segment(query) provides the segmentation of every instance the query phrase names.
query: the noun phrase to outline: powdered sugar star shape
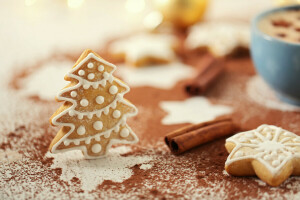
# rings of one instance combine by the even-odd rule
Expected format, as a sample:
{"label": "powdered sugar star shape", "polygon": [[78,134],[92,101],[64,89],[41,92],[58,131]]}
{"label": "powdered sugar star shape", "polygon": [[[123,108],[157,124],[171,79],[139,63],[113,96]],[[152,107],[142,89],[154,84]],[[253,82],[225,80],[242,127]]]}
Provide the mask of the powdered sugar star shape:
{"label": "powdered sugar star shape", "polygon": [[210,103],[207,98],[201,97],[194,97],[181,101],[164,101],[160,103],[160,107],[169,114],[162,119],[162,123],[167,125],[171,124],[188,123],[199,123],[215,119],[217,117],[222,115],[231,113],[233,111],[230,107],[222,105],[215,105]]}
{"label": "powdered sugar star shape", "polygon": [[[226,145],[232,143],[235,145],[233,149],[229,150],[230,154],[226,160],[225,167],[228,173],[232,174],[229,169],[230,165],[236,162],[243,160],[249,160],[247,159],[255,160],[262,164],[266,168],[268,172],[262,172],[265,173],[269,173],[273,176],[279,176],[288,162],[296,158],[300,158],[300,137],[293,133],[276,126],[268,125],[260,125],[257,129],[240,133],[235,135],[231,137],[226,140]],[[271,185],[275,186],[279,183],[274,184],[262,177],[261,178],[261,174],[257,174],[259,170],[255,170],[255,165],[252,164],[254,170],[259,177],[266,182]],[[293,173],[293,170],[291,170],[289,175]]]}
{"label": "powdered sugar star shape", "polygon": [[153,67],[143,68],[135,68],[135,69],[124,66],[119,67],[116,73],[127,83],[132,87],[136,87],[149,86],[157,88],[165,89],[169,89],[173,87],[178,81],[188,78],[193,77],[195,70],[191,67],[179,62],[173,62],[175,63],[166,64]]}

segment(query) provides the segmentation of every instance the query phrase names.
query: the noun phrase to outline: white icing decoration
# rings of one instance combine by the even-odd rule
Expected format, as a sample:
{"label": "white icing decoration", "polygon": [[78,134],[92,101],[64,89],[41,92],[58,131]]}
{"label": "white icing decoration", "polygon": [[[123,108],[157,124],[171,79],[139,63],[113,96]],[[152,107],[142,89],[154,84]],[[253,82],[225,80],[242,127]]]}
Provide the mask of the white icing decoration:
{"label": "white icing decoration", "polygon": [[99,134],[95,136],[95,140],[98,141],[102,140],[101,139],[100,135]]}
{"label": "white icing decoration", "polygon": [[74,110],[70,110],[69,113],[69,114],[71,117],[75,115],[75,114]]}
{"label": "white icing decoration", "polygon": [[241,151],[238,152],[234,155],[237,157],[243,156],[245,154]]}
{"label": "white icing decoration", "polygon": [[104,101],[104,97],[102,96],[97,96],[96,99],[97,104],[102,104]]}
{"label": "white icing decoration", "polygon": [[120,134],[121,137],[125,138],[129,136],[129,130],[127,128],[123,128]]}
{"label": "white icing decoration", "polygon": [[92,152],[95,153],[99,153],[100,152],[102,148],[100,144],[96,143],[98,144],[94,144],[92,147]]}
{"label": "white icing decoration", "polygon": [[109,88],[109,93],[113,95],[117,93],[118,91],[118,90],[117,86],[114,85]]}
{"label": "white icing decoration", "polygon": [[[52,123],[57,126],[65,126],[70,127],[69,132],[64,135],[57,143],[53,145],[51,151],[54,153],[64,152],[65,151],[77,149],[81,150],[86,158],[93,159],[97,157],[88,155],[87,148],[85,145],[81,145],[74,147],[66,149],[61,150],[56,148],[62,143],[66,143],[71,142],[80,144],[81,142],[85,142],[87,138],[68,139],[69,135],[74,132],[76,126],[72,123],[58,122],[58,118],[59,119],[70,111],[75,113],[80,120],[83,116],[87,116],[91,114],[99,116],[99,118],[104,111],[108,113],[110,108],[116,105],[117,101],[128,106],[133,109],[134,112],[130,112],[123,114],[120,120],[111,128],[105,131],[96,133],[88,138],[92,140],[100,141],[101,136],[109,137],[112,131],[114,130],[122,124],[126,124],[126,118],[137,115],[137,110],[135,106],[128,102],[123,99],[123,95],[129,91],[129,87],[119,80],[114,78],[111,74],[115,71],[116,67],[112,64],[96,56],[92,52],[78,64],[78,65],[71,69],[69,73],[66,76],[77,80],[79,82],[74,86],[63,89],[57,96],[57,99],[61,101],[67,101],[72,103],[73,105],[67,109],[57,115],[52,119]],[[112,103],[101,109],[88,112],[81,112],[74,110],[77,106],[77,101],[71,98],[65,97],[61,95],[65,93],[73,91],[79,88],[85,84],[90,86],[94,84],[100,85],[105,88],[106,82],[111,80],[125,89],[122,92],[116,95]],[[77,75],[74,73],[78,70],[91,58],[106,65],[111,67],[112,69],[108,77],[96,82],[92,82],[88,81]],[[109,140],[109,142],[106,146],[106,151],[115,143],[135,143],[139,140],[134,133],[130,131],[131,132],[134,138],[132,141],[113,139]],[[129,130],[131,130],[127,125],[126,126]],[[98,156],[103,157],[104,155]]]}
{"label": "white icing decoration", "polygon": [[172,60],[176,58],[175,54],[172,47],[176,43],[176,39],[174,36],[161,34],[150,34],[142,33],[126,38],[127,39],[117,41],[111,44],[109,51],[115,54],[125,54],[126,58],[125,58],[128,63],[133,63],[144,57],[150,57],[159,58],[167,60]]}
{"label": "white icing decoration", "polygon": [[98,67],[98,71],[101,72],[104,70],[104,66],[103,65],[99,65]]}
{"label": "white icing decoration", "polygon": [[[239,133],[227,139],[226,142],[231,142],[236,145],[228,157],[225,164],[228,166],[237,161],[245,159],[253,159],[257,160],[265,166],[273,175],[278,173],[285,164],[290,160],[296,157],[300,157],[300,150],[294,148],[296,147],[300,147],[300,142],[296,140],[300,138],[300,136],[290,132],[278,127],[270,125],[262,125],[254,130]],[[249,140],[245,143],[240,142],[241,138],[247,138],[248,134],[253,134],[254,138],[255,139]],[[249,153],[240,157],[234,156],[239,152],[244,152],[245,146]]]}
{"label": "white icing decoration", "polygon": [[120,128],[119,126],[116,126],[113,131],[115,132],[119,132]]}
{"label": "white icing decoration", "polygon": [[94,65],[91,61],[90,63],[88,63],[87,67],[91,69],[92,67],[93,69]]}
{"label": "white icing decoration", "polygon": [[109,107],[105,107],[104,109],[104,113],[106,116],[109,112]]}
{"label": "white icing decoration", "polygon": [[75,140],[73,141],[75,145],[79,145],[80,143],[80,141],[79,140]]}
{"label": "white icing decoration", "polygon": [[121,112],[119,110],[115,110],[113,113],[113,117],[115,118],[119,118],[121,116]]}
{"label": "white icing decoration", "polygon": [[85,127],[81,125],[81,126],[78,127],[77,131],[78,135],[84,135],[86,131]]}
{"label": "white icing decoration", "polygon": [[[77,114],[78,119],[83,119],[83,114],[79,113],[80,114]],[[75,111],[74,110],[74,112],[75,112]]]}
{"label": "white icing decoration", "polygon": [[89,118],[87,119],[92,119],[93,118],[93,114],[92,113],[88,113],[87,117]]}
{"label": "white icing decoration", "polygon": [[94,89],[96,89],[100,86],[96,83],[93,83],[92,85]]}
{"label": "white icing decoration", "polygon": [[77,96],[77,92],[75,91],[73,91],[70,93],[71,97],[76,97]]}
{"label": "white icing decoration", "polygon": [[69,146],[70,142],[66,140],[66,141],[63,142],[65,146]]}
{"label": "white icing decoration", "polygon": [[103,127],[103,123],[101,121],[97,121],[93,123],[93,128],[96,130],[101,130]]}
{"label": "white icing decoration", "polygon": [[85,141],[85,144],[90,144],[91,140],[90,136],[89,138],[88,136]]}
{"label": "white icing decoration", "polygon": [[79,70],[78,73],[81,77],[82,76],[85,74],[85,71],[83,70]]}
{"label": "white icing decoration", "polygon": [[80,105],[84,107],[88,106],[89,103],[87,99],[83,99],[80,101]]}
{"label": "white icing decoration", "polygon": [[90,85],[88,84],[84,84],[83,87],[85,90],[88,89],[89,89]]}
{"label": "white icing decoration", "polygon": [[104,134],[105,139],[106,138],[109,138],[110,136],[110,132],[108,132]]}
{"label": "white icing decoration", "polygon": [[[95,74],[94,73],[90,73],[89,75],[88,73],[88,79],[90,79],[91,80],[95,78]],[[94,86],[94,85],[93,84],[93,86]]]}

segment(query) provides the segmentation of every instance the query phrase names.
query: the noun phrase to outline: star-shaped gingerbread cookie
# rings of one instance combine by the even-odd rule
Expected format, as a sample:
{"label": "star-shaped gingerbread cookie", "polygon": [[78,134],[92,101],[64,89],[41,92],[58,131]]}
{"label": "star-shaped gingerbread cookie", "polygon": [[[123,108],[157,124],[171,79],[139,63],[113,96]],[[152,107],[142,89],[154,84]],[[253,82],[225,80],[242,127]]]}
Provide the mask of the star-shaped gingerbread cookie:
{"label": "star-shaped gingerbread cookie", "polygon": [[257,129],[239,133],[227,139],[225,146],[227,150],[230,154],[227,159],[225,165],[225,170],[230,174],[236,176],[249,176],[256,175],[268,184],[272,186],[278,186],[283,182],[291,175],[300,175],[300,136],[276,126],[270,125],[260,125]]}
{"label": "star-shaped gingerbread cookie", "polygon": [[138,33],[127,38],[118,40],[114,42],[110,45],[109,51],[112,55],[116,59],[124,61],[129,66],[139,67],[155,65],[168,63],[176,59],[175,50],[177,46],[177,41],[175,37],[171,35],[163,34]]}

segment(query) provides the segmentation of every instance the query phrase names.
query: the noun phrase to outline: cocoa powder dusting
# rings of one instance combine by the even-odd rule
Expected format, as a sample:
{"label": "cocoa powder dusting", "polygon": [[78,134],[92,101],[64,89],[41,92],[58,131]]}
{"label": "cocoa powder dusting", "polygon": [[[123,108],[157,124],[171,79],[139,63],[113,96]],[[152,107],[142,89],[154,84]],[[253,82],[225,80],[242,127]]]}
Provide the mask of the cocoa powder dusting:
{"label": "cocoa powder dusting", "polygon": [[[183,100],[189,97],[184,93],[184,85],[187,80],[179,82],[172,90],[162,90],[149,87],[131,88],[131,92],[125,97],[138,107],[139,115],[127,121],[140,139],[139,143],[131,147],[132,151],[121,156],[133,156],[148,155],[153,159],[151,162],[152,168],[142,171],[140,163],[132,167],[133,175],[122,182],[115,182],[106,180],[94,190],[87,192],[81,188],[81,181],[76,175],[68,182],[61,180],[62,168],[50,169],[54,159],[45,156],[48,151],[48,147],[58,129],[49,126],[48,119],[60,104],[23,97],[23,105],[34,103],[35,110],[38,114],[22,125],[7,133],[3,131],[0,142],[0,149],[4,152],[10,150],[22,155],[12,162],[4,162],[0,167],[0,199],[42,199],[46,197],[50,199],[60,198],[65,199],[95,199],[99,198],[130,199],[172,199],[176,198],[189,199],[259,199],[263,198],[270,199],[282,198],[287,199],[296,199],[300,194],[300,179],[293,176],[278,187],[270,187],[255,177],[234,177],[227,174],[224,170],[224,164],[228,154],[224,146],[225,138],[220,139],[203,145],[178,156],[171,154],[165,145],[163,139],[166,133],[188,124],[162,125],[161,120],[167,114],[159,106],[159,102],[169,100]],[[231,106],[234,110],[233,118],[243,131],[252,129],[264,123],[279,126],[300,135],[300,112],[283,112],[266,108],[251,101],[244,90],[247,82],[255,73],[254,69],[249,57],[239,59],[227,58],[226,63],[226,70],[204,95],[213,103]],[[206,54],[195,58],[186,58],[188,62],[203,62],[211,56]],[[68,59],[75,57],[70,55]],[[22,89],[18,87],[14,89]]]}

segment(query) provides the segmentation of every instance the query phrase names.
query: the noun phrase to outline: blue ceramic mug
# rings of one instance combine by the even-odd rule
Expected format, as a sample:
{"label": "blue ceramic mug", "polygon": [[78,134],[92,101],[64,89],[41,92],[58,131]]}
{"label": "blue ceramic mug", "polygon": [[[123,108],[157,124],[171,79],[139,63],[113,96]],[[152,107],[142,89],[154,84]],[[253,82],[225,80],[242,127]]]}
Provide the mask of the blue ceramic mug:
{"label": "blue ceramic mug", "polygon": [[294,43],[285,41],[271,36],[264,33],[258,28],[259,21],[268,15],[275,12],[294,9],[300,9],[300,5],[296,6],[291,6],[272,9],[264,12],[255,17],[252,22],[251,29],[251,55],[255,65],[257,71],[263,78],[275,91],[278,97],[282,100],[291,104],[300,105],[300,43]]}

